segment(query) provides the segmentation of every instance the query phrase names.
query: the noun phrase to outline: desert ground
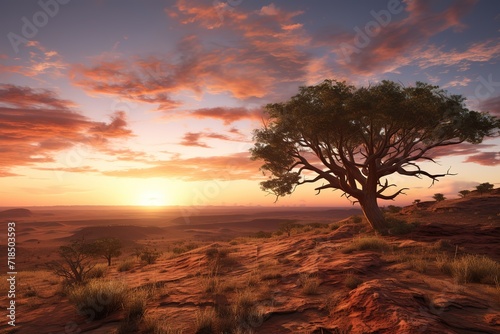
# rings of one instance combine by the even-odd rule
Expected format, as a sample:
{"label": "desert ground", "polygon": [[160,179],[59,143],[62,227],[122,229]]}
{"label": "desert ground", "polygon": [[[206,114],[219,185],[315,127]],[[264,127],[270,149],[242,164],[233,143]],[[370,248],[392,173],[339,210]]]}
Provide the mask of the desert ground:
{"label": "desert ground", "polygon": [[[0,219],[5,230],[9,221],[16,221],[16,327],[8,325],[4,314],[0,327],[1,333],[318,333],[500,333],[500,192],[495,190],[488,194],[471,194],[464,198],[421,203],[402,208],[392,207],[385,213],[394,225],[383,236],[373,233],[358,209],[253,207],[161,208],[111,207],[35,207],[0,211]],[[47,267],[47,262],[59,260],[59,247],[70,244],[72,240],[94,240],[104,237],[118,238],[122,244],[121,255],[113,259],[111,267],[103,258],[95,258],[95,276],[84,284],[68,284]],[[159,257],[149,265],[137,252],[145,247],[157,251]],[[6,274],[2,273],[0,302],[6,314],[8,284]],[[1,254],[7,254],[5,232],[1,240]]]}

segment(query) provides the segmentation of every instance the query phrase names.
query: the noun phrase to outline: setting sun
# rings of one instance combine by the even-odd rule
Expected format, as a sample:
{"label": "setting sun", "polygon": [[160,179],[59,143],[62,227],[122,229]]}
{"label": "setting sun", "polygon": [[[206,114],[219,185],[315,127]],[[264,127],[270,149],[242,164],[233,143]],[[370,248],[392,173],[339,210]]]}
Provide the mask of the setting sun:
{"label": "setting sun", "polygon": [[165,192],[161,191],[147,191],[140,194],[137,204],[140,206],[165,206],[170,205],[172,204],[168,196]]}

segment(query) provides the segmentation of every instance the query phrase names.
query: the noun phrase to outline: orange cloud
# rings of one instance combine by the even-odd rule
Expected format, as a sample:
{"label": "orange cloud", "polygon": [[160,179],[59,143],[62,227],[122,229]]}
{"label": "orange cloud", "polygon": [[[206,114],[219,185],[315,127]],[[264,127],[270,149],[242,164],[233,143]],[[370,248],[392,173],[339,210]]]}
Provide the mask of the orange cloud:
{"label": "orange cloud", "polygon": [[11,85],[0,85],[0,147],[0,158],[2,162],[0,169],[0,176],[12,176],[16,173],[9,171],[15,167],[33,165],[40,163],[54,162],[54,155],[59,151],[83,144],[99,149],[109,147],[110,139],[131,137],[132,133],[128,128],[124,113],[119,112],[114,114],[109,124],[93,121],[72,109],[75,105],[72,101],[60,99],[55,93],[47,90],[36,90],[29,87],[23,87]]}
{"label": "orange cloud", "polygon": [[241,107],[216,107],[214,108],[207,108],[197,109],[189,112],[189,115],[199,119],[208,118],[212,118],[219,119],[223,121],[226,126],[234,122],[242,120],[261,120],[264,116],[260,108],[252,109]]}
{"label": "orange cloud", "polygon": [[[318,39],[325,44],[325,37],[331,43],[335,41],[344,47],[336,50],[340,60],[339,64],[343,65],[353,73],[367,75],[379,72],[388,72],[409,64],[423,55],[421,64],[425,66],[432,66],[433,59],[420,53],[425,50],[427,41],[433,36],[450,28],[458,29],[465,29],[460,20],[476,4],[476,0],[458,0],[441,12],[434,12],[431,7],[432,3],[427,0],[421,1],[407,1],[405,9],[408,14],[406,18],[399,20],[395,17],[385,26],[379,26],[378,32],[371,38],[364,32],[369,25],[358,27],[364,34],[364,38],[360,32],[353,34],[343,33],[336,36],[328,36]],[[363,42],[355,44],[356,38]],[[449,60],[455,64],[457,59]],[[431,54],[432,48],[427,51]],[[443,52],[443,56],[447,53]]]}
{"label": "orange cloud", "polygon": [[245,152],[223,156],[201,157],[182,159],[178,158],[167,161],[159,161],[152,167],[102,172],[104,175],[120,177],[147,178],[157,177],[172,178],[177,178],[189,181],[220,180],[240,180],[259,179],[262,175],[259,171],[262,162],[250,161],[250,154]]}
{"label": "orange cloud", "polygon": [[495,166],[500,164],[500,152],[482,152],[468,157],[465,161],[466,162],[470,162],[475,163],[486,166]]}
{"label": "orange cloud", "polygon": [[242,136],[237,129],[233,128],[228,132],[239,135],[239,138],[233,138],[223,134],[211,132],[189,132],[184,135],[181,142],[178,144],[185,146],[195,146],[199,147],[210,148],[210,146],[203,142],[200,141],[205,138],[211,139],[215,139],[227,141],[241,141]]}

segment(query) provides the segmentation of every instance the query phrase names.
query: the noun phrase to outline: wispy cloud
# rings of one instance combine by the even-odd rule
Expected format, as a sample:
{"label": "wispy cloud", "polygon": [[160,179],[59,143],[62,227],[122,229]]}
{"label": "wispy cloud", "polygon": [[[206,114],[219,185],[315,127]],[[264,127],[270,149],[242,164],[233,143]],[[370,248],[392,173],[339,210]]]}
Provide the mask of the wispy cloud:
{"label": "wispy cloud", "polygon": [[500,152],[482,152],[468,157],[465,161],[466,162],[470,162],[486,166],[495,166],[500,164]]}
{"label": "wispy cloud", "polygon": [[261,178],[259,171],[262,162],[251,161],[248,152],[243,152],[222,156],[200,157],[181,159],[183,158],[179,158],[166,161],[159,161],[152,167],[110,171],[103,172],[104,175],[120,177],[145,178],[161,177],[168,178],[176,178],[188,181],[221,180],[247,180]]}
{"label": "wispy cloud", "polygon": [[31,88],[12,85],[0,85],[0,158],[2,162],[0,169],[0,175],[11,176],[16,173],[9,172],[13,167],[55,162],[54,156],[58,152],[79,145],[87,145],[98,149],[107,148],[110,144],[110,140],[118,138],[129,138],[133,134],[129,128],[123,112],[118,112],[112,115],[110,123],[98,122],[92,120],[73,109],[75,105],[72,101],[61,99],[53,92],[48,90],[36,90]]}

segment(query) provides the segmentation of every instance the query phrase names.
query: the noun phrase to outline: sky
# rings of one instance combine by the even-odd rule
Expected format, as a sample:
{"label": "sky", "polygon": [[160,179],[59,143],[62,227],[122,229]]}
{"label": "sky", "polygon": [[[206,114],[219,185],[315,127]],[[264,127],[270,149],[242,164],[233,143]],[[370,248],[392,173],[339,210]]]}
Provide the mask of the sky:
{"label": "sky", "polygon": [[[301,186],[292,195],[277,200],[260,189],[259,183],[267,178],[258,170],[262,162],[249,160],[253,130],[263,126],[262,109],[268,103],[285,101],[298,92],[300,86],[317,84],[325,79],[345,80],[355,86],[364,86],[388,79],[408,86],[420,81],[438,85],[451,93],[465,95],[467,107],[500,116],[500,3],[493,1],[458,0],[433,2],[429,0],[348,1],[152,0],[137,1],[127,0],[7,0],[0,3],[0,206],[91,205],[141,205],[148,206],[181,205],[350,206],[341,191],[316,193],[313,186]],[[436,164],[423,164],[429,171],[457,173],[431,185],[432,181],[393,175],[389,180],[410,189],[394,202],[379,201],[380,205],[406,205],[415,199],[430,200],[436,192],[453,199],[459,190],[470,189],[485,181],[500,186],[500,138],[491,138],[478,145],[461,145],[442,152]]]}

